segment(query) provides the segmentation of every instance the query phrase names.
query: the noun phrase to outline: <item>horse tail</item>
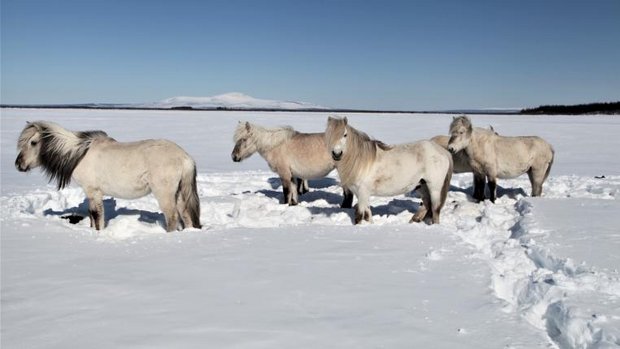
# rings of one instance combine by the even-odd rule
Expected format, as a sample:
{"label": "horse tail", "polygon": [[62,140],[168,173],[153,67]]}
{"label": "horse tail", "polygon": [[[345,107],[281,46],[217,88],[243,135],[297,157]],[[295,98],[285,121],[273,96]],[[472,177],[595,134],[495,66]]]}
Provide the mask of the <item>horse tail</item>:
{"label": "horse tail", "polygon": [[[200,202],[197,190],[197,184],[196,180],[197,174],[196,166],[193,160],[190,159],[190,165],[184,167],[181,180],[179,184],[179,190],[180,200],[185,201],[185,210],[189,217],[194,228],[201,228],[200,219]],[[187,225],[188,222],[183,222]]]}
{"label": "horse tail", "polygon": [[444,182],[441,191],[441,206],[439,207],[443,207],[447,198],[447,196],[449,189],[454,167],[453,162],[451,154],[448,158],[449,160],[449,165],[448,170],[444,179]]}
{"label": "horse tail", "polygon": [[550,173],[552,165],[553,165],[555,152],[552,146],[550,146],[551,156],[551,158],[549,162],[546,170],[545,175],[543,179],[543,182],[546,181],[546,180]]}

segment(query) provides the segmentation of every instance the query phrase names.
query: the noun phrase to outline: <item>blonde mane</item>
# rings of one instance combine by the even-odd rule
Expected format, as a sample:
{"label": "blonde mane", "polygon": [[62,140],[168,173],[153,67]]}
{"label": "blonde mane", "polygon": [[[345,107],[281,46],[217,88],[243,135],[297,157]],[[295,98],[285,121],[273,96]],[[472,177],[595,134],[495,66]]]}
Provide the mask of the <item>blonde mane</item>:
{"label": "blonde mane", "polygon": [[328,121],[328,127],[326,131],[326,139],[330,142],[337,141],[338,135],[343,135],[343,128],[347,128],[347,146],[342,158],[337,164],[338,171],[342,185],[345,186],[355,182],[357,175],[362,174],[372,165],[376,158],[378,148],[385,151],[393,148],[381,141],[373,139],[365,133],[354,128],[347,124],[344,119],[338,119],[330,118]]}
{"label": "blonde mane", "polygon": [[268,151],[288,140],[299,133],[289,126],[273,128],[267,128],[247,122],[244,123],[240,122],[235,131],[233,138],[235,143],[244,138],[251,142],[256,143],[258,153]]}

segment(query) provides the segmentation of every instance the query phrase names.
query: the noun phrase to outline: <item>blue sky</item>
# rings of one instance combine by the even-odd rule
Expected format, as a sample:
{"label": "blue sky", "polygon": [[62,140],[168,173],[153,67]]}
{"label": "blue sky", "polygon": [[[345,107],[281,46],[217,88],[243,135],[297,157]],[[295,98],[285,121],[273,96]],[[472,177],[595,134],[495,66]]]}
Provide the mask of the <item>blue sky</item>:
{"label": "blue sky", "polygon": [[543,104],[564,104],[620,100],[620,1],[615,0],[393,1],[235,1],[176,1],[88,0],[65,1],[1,0],[1,102],[5,104],[70,103],[131,103],[150,102],[174,96],[207,96],[236,91],[260,98],[304,101],[332,107],[413,110],[427,109],[527,107]]}

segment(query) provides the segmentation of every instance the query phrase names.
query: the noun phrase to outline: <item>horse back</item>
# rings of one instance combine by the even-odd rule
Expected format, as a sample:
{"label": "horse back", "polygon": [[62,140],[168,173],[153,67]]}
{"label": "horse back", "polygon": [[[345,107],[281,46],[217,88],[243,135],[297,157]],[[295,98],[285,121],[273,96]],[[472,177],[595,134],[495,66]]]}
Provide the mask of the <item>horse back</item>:
{"label": "horse back", "polygon": [[553,147],[543,139],[537,136],[525,136],[507,137],[497,136],[494,146],[496,156],[498,177],[503,178],[512,178],[521,174],[525,173],[531,169],[546,166],[553,158]]}
{"label": "horse back", "polygon": [[324,139],[324,133],[297,133],[273,151],[270,162],[277,162],[289,167],[294,176],[305,179],[313,179],[323,177],[333,170],[335,166]]}

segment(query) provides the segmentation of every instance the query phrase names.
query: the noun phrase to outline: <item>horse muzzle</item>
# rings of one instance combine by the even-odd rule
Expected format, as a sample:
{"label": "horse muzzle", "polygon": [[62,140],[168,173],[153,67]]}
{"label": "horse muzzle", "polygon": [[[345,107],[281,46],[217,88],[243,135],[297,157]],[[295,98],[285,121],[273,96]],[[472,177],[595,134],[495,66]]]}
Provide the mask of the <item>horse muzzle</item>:
{"label": "horse muzzle", "polygon": [[241,160],[241,158],[234,154],[232,154],[231,157],[234,162],[240,162]]}
{"label": "horse muzzle", "polygon": [[30,170],[29,166],[26,166],[22,165],[22,157],[20,156],[18,156],[15,162],[15,165],[16,169],[20,172],[26,172]]}
{"label": "horse muzzle", "polygon": [[342,151],[338,152],[332,151],[331,154],[334,161],[340,161],[342,159],[343,153]]}

